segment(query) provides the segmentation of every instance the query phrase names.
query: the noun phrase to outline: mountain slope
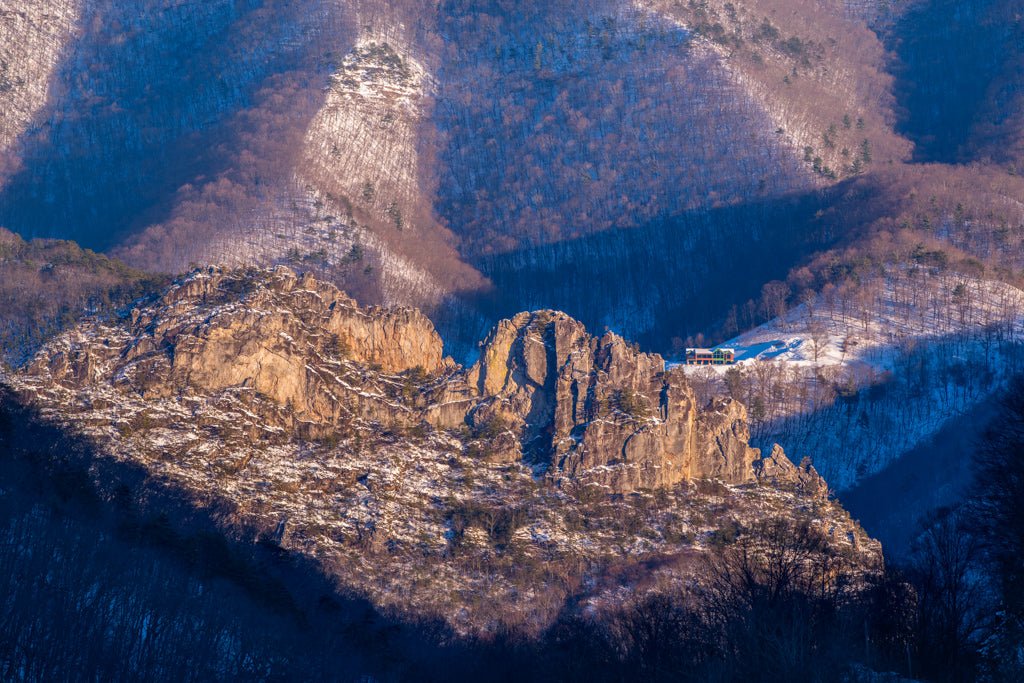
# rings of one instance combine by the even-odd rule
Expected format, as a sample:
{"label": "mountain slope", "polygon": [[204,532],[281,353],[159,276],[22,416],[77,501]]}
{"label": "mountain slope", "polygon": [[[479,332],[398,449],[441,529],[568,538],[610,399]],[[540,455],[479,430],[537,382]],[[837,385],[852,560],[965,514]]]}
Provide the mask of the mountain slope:
{"label": "mountain slope", "polygon": [[21,136],[39,134],[30,127],[46,103],[52,79],[61,57],[64,46],[70,42],[81,8],[79,2],[39,1],[26,4],[15,0],[4,0],[0,5],[0,104],[4,113],[0,120],[0,185],[18,169],[18,155],[12,152]]}
{"label": "mountain slope", "polygon": [[666,372],[660,356],[639,353],[613,334],[593,339],[570,317],[551,312],[524,314],[499,325],[485,344],[480,364],[464,370],[441,358],[440,341],[425,318],[409,310],[358,309],[334,288],[280,269],[270,272],[198,272],[173,286],[160,299],[117,321],[88,323],[56,339],[25,372],[7,379],[47,417],[93,440],[116,461],[137,464],[202,507],[215,511],[224,531],[243,538],[264,538],[317,562],[342,589],[368,596],[378,606],[442,618],[463,632],[487,632],[504,625],[536,634],[562,610],[564,603],[599,604],[618,601],[615,576],[641,563],[662,563],[659,580],[668,584],[695,578],[694,565],[727,529],[754,528],[765,515],[814,526],[830,556],[852,577],[879,565],[880,550],[827,494],[827,487],[810,465],[794,466],[778,448],[763,460],[750,448],[743,406],[726,400],[700,409],[680,372]]}
{"label": "mountain slope", "polygon": [[115,260],[81,248],[72,242],[45,240],[27,242],[0,227],[0,365],[6,363],[16,368],[28,361],[45,341],[87,315],[107,314],[164,284],[163,280],[130,268]]}
{"label": "mountain slope", "polygon": [[[647,7],[604,0],[579,5],[535,3],[511,11],[503,4],[417,3],[393,7],[371,2],[351,7],[310,0],[301,3],[170,5],[154,0],[137,9],[109,0],[80,10],[76,30],[64,33],[32,89],[52,93],[46,104],[35,104],[34,136],[22,135],[5,156],[20,169],[0,192],[0,222],[24,234],[73,236],[87,246],[115,247],[133,265],[178,272],[191,263],[300,263],[329,277],[368,302],[417,304],[461,320],[447,327],[466,348],[493,313],[473,310],[474,298],[489,291],[484,255],[506,252],[582,238],[597,232],[657,226],[683,213],[700,221],[707,211],[810,189],[820,180],[785,126],[804,115],[783,112],[752,90],[752,80],[690,28]],[[40,52],[33,42],[22,43],[20,63]],[[672,284],[646,279],[643,287],[668,293]],[[865,115],[872,140],[876,117]]]}
{"label": "mountain slope", "polygon": [[[1003,164],[1012,158],[1019,164],[1020,121],[1017,115],[1021,86],[1022,31],[1024,27],[1020,6],[1011,0],[984,0],[980,2],[962,3],[945,0],[929,0],[912,6],[890,30],[890,39],[899,59],[894,70],[898,78],[895,89],[902,111],[899,130],[915,142],[914,160],[955,163],[992,159]],[[1005,135],[1002,144],[996,140]]]}

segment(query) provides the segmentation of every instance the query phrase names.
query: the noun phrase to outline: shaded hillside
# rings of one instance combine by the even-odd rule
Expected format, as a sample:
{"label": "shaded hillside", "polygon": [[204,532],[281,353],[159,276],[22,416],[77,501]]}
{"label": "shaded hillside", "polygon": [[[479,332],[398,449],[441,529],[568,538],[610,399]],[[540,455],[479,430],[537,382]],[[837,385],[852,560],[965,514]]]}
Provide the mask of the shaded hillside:
{"label": "shaded hillside", "polygon": [[[1022,52],[1022,18],[1019,4],[1009,0],[981,0],[973,2],[959,2],[955,0],[930,0],[914,5],[890,30],[890,40],[898,58],[893,70],[897,77],[895,92],[901,109],[898,130],[915,142],[914,160],[953,163],[983,160],[985,156],[1005,160],[1006,150],[999,150],[1000,144],[1010,142],[1019,153],[1021,132],[1019,115]],[[994,140],[1003,125],[1004,143]]]}
{"label": "shaded hillside", "polygon": [[477,266],[496,284],[493,291],[476,302],[490,317],[507,315],[522,307],[533,308],[550,307],[570,312],[597,330],[608,328],[635,338],[649,348],[670,350],[688,336],[720,330],[733,307],[743,311],[726,334],[735,334],[737,325],[753,325],[764,317],[761,310],[744,309],[747,300],[759,301],[762,283],[783,278],[812,253],[831,245],[841,232],[841,224],[825,211],[834,193],[814,192],[705,211],[700,210],[650,223],[642,227],[611,230],[582,238],[493,256],[479,261]]}
{"label": "shaded hillside", "polygon": [[195,510],[178,490],[151,479],[135,467],[101,458],[88,442],[57,429],[0,387],[0,537],[4,541],[0,561],[5,608],[0,619],[0,673],[6,678],[39,681],[90,676],[104,679],[197,681],[214,679],[355,680],[367,675],[440,680],[480,675],[484,647],[475,651],[470,643],[442,645],[446,632],[434,624],[405,622],[383,615],[362,600],[342,597],[316,569],[286,554],[272,542],[233,541],[217,528],[215,511]]}
{"label": "shaded hillside", "polygon": [[971,160],[998,163],[1012,173],[1021,174],[1024,167],[1024,16],[1019,9],[1014,13],[1011,5],[1010,12],[1004,12],[1001,19],[1006,23],[995,30],[1005,35],[1003,60],[999,71],[990,83],[982,109],[973,122],[970,147]]}
{"label": "shaded hillside", "polygon": [[29,6],[16,0],[3,0],[0,4],[0,109],[4,113],[0,118],[0,185],[19,168],[18,155],[14,149],[20,137],[26,133],[47,101],[49,84],[60,61],[64,49],[79,18],[81,3],[58,0],[35,2]]}
{"label": "shaded hillside", "polygon": [[[221,2],[186,4],[153,1],[140,6],[107,0],[84,7],[76,40],[64,46],[51,88],[51,100],[34,125],[34,134],[22,141],[20,155],[23,169],[9,181],[0,198],[0,221],[27,236],[70,237],[91,248],[107,248],[169,211],[177,189],[201,176],[217,176],[241,131],[227,127],[238,110],[252,106],[256,93],[273,76],[295,69],[315,72],[321,55],[309,49],[316,36],[330,35],[332,41],[345,38],[344,24],[332,21],[330,9],[318,2],[299,3]],[[266,145],[283,142],[274,138],[302,130],[302,105],[292,110],[293,120],[263,141]]]}
{"label": "shaded hillside", "polygon": [[977,447],[993,416],[996,401],[985,401],[959,417],[953,419],[933,437],[907,452],[901,459],[842,494],[844,503],[850,507],[851,513],[884,542],[888,559],[898,561],[909,554],[913,542],[920,531],[919,522],[931,512],[960,503],[969,492],[972,476],[973,461],[966,454],[972,453]]}

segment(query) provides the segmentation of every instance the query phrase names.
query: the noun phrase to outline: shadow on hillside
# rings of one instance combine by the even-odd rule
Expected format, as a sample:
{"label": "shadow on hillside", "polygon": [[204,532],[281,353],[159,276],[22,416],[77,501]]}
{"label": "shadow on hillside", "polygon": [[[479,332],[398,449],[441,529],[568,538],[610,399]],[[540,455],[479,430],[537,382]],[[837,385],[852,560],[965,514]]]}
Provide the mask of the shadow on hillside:
{"label": "shadow on hillside", "polygon": [[1006,61],[1012,16],[1003,17],[1014,3],[1004,0],[977,0],[970,2],[955,0],[929,0],[905,14],[893,29],[889,47],[894,50],[896,59],[892,67],[896,81],[894,89],[902,115],[897,130],[915,142],[914,161],[956,163],[970,160],[969,142],[976,117],[983,109],[988,91]]}
{"label": "shadow on hillside", "polygon": [[312,680],[352,680],[369,675],[386,679],[453,680],[482,675],[485,648],[458,639],[441,623],[409,623],[382,614],[364,599],[342,596],[312,561],[280,549],[271,539],[251,539],[251,531],[233,528],[229,538],[223,527],[231,512],[219,504],[205,510],[192,504],[188,493],[151,477],[141,467],[103,457],[87,443],[54,427],[0,386],[0,533],[5,537],[0,559],[9,609],[0,618],[0,666],[19,667],[27,680],[84,676],[107,679],[175,679],[246,678]]}
{"label": "shadow on hillside", "polygon": [[[257,160],[244,162],[257,168],[235,168],[231,181],[258,188],[267,182],[268,165],[286,166],[282,159],[260,159],[249,131],[259,131],[258,139],[287,138],[292,131],[304,131],[323,96],[321,79],[310,76],[323,67],[304,28],[304,12],[315,13],[320,0],[293,3],[278,16],[263,1],[219,1],[162,6],[167,3],[99,3],[86,11],[56,70],[49,101],[23,137],[23,167],[0,192],[0,224],[27,237],[65,237],[97,251],[112,247],[137,230],[167,218],[180,188],[222,179],[234,157],[256,150]],[[294,112],[294,120],[270,119],[271,113],[261,114],[259,98],[261,88],[279,89],[285,80],[311,104],[307,111]],[[352,38],[340,23],[330,28],[332,46]],[[229,203],[238,189],[218,198]]]}
{"label": "shadow on hillside", "polygon": [[[696,212],[634,228],[611,230],[574,240],[520,250],[482,259],[474,264],[495,283],[492,290],[464,300],[480,316],[441,316],[438,324],[450,348],[471,354],[472,347],[496,321],[524,310],[559,309],[581,320],[596,335],[608,328],[652,351],[669,352],[679,340],[698,333],[715,333],[734,305],[742,316],[746,301],[758,302],[763,284],[773,279],[785,279],[791,268],[845,236],[849,217],[833,215],[828,209],[853,184],[845,183],[832,189]],[[876,195],[881,190],[868,184],[856,191]]]}
{"label": "shadow on hillside", "polygon": [[871,535],[881,541],[889,560],[901,560],[907,557],[913,541],[920,532],[921,523],[931,512],[963,502],[971,483],[973,452],[994,413],[993,399],[989,398],[978,404],[961,416],[953,418],[927,440],[911,449],[883,470],[865,479],[852,488],[840,494],[843,504]]}
{"label": "shadow on hillside", "polygon": [[[893,347],[868,360],[876,369],[884,356],[889,369],[861,377],[869,382],[855,391],[838,389],[833,400],[807,412],[755,427],[753,444],[765,450],[777,441],[795,462],[808,456],[833,489],[842,504],[870,535],[882,541],[886,556],[904,560],[920,530],[920,522],[931,512],[963,502],[972,478],[973,451],[991,416],[993,396],[1000,392],[1007,380],[1024,370],[1024,345],[1007,336],[1005,331],[994,327],[977,329],[971,337],[954,334],[909,338],[899,348]],[[760,401],[792,400],[807,390],[788,380],[752,389]],[[829,381],[824,373],[811,380],[816,383]]]}

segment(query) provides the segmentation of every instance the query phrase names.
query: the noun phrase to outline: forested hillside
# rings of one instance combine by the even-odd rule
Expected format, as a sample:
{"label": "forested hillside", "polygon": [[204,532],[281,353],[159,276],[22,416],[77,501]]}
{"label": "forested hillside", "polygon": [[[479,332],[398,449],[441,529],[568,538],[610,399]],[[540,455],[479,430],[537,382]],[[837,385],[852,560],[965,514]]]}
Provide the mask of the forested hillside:
{"label": "forested hillside", "polygon": [[897,55],[895,92],[900,105],[899,131],[914,141],[914,160],[952,163],[977,161],[998,163],[1012,172],[1021,162],[1021,61],[1024,57],[1024,21],[1019,4],[1009,0],[984,0],[968,3],[945,0],[918,2],[892,27],[890,42]]}
{"label": "forested hillside", "polygon": [[0,362],[16,366],[27,361],[49,337],[85,316],[108,314],[151,292],[164,280],[130,268],[118,261],[82,248],[73,242],[46,240],[25,241],[0,227]]}
{"label": "forested hillside", "polygon": [[[14,388],[0,412],[0,508],[9,581],[0,678],[57,679],[79,669],[118,679],[122,661],[155,678],[487,676],[491,660],[548,678],[751,679],[844,679],[879,669],[931,680],[994,680],[1019,673],[1020,578],[1000,546],[1017,548],[1011,473],[1024,362],[1024,10],[1018,0],[14,0],[0,0],[0,381]],[[685,347],[734,346],[738,365],[681,368]],[[894,543],[903,571],[883,570],[875,532]],[[840,506],[849,494],[866,516],[864,529]],[[140,564],[124,568],[111,559],[131,553]],[[781,587],[771,561],[788,566]]]}
{"label": "forested hillside", "polygon": [[[492,289],[477,270],[504,280],[497,295],[524,309],[532,262],[615,260],[620,251],[580,241],[603,231],[647,230],[623,242],[629,250],[663,234],[669,242],[700,242],[707,233],[741,251],[771,232],[778,201],[818,202],[826,214],[838,195],[817,188],[866,175],[879,190],[878,217],[897,218],[884,202],[904,202],[905,192],[890,183],[934,175],[903,163],[908,158],[939,161],[994,160],[1005,170],[1015,164],[1020,19],[1009,2],[990,1],[961,12],[950,2],[891,3],[886,10],[805,0],[747,0],[738,3],[595,0],[583,3],[427,3],[337,5],[329,2],[167,4],[154,0],[139,8],[109,0],[86,5],[41,2],[8,12],[3,96],[12,114],[4,119],[5,182],[0,195],[0,222],[24,235],[71,237],[90,247],[115,247],[133,265],[177,272],[193,262],[290,262],[325,272],[366,301],[417,303],[471,320],[450,328],[464,343],[492,314],[466,313],[466,301]],[[667,302],[630,321],[632,306],[593,295],[569,277],[557,283],[566,294],[546,303],[572,306],[595,325],[612,319],[659,342],[708,326],[706,319],[672,314],[678,288],[661,276],[637,282],[650,300]],[[819,238],[782,258],[787,268],[829,242]],[[737,285],[754,291],[768,280],[760,269]],[[972,191],[987,189],[991,177],[972,179]]]}
{"label": "forested hillside", "polygon": [[[79,28],[47,33],[47,54],[27,40],[13,43],[9,63],[32,74],[7,93],[27,112],[6,153],[14,173],[0,193],[0,222],[28,236],[70,236],[91,247],[113,247],[133,265],[177,272],[193,262],[289,262],[329,274],[364,301],[423,304],[458,320],[448,327],[463,344],[492,318],[492,310],[474,311],[474,297],[493,291],[477,269],[490,273],[492,255],[514,264],[521,250],[565,241],[574,261],[616,258],[610,251],[581,252],[579,240],[596,233],[641,228],[683,242],[704,240],[711,231],[741,247],[780,220],[756,207],[870,167],[869,154],[885,160],[903,154],[883,137],[887,96],[867,31],[844,32],[841,48],[825,49],[824,31],[848,27],[843,20],[781,29],[760,21],[762,8],[745,9],[735,18],[749,50],[733,55],[673,8],[601,0],[579,4],[482,5],[460,3],[340,6],[312,1],[295,5],[148,4],[140,10],[112,1],[83,6],[61,24]],[[704,325],[670,313],[662,323],[629,319],[627,307],[617,305],[589,322],[627,321],[625,332],[667,338],[669,327]],[[603,307],[601,300],[570,280],[559,283],[569,296],[545,303],[580,305],[579,315]],[[845,58],[862,52],[868,81],[845,75],[842,88],[825,89]],[[500,289],[498,298],[522,309],[530,273]],[[828,121],[807,118],[806,104],[830,92],[836,100]],[[668,282],[651,277],[637,283],[651,298],[678,299]],[[802,69],[813,95],[789,74],[790,67]],[[25,20],[41,21],[51,9],[42,3]],[[259,36],[259,50],[246,49]]]}

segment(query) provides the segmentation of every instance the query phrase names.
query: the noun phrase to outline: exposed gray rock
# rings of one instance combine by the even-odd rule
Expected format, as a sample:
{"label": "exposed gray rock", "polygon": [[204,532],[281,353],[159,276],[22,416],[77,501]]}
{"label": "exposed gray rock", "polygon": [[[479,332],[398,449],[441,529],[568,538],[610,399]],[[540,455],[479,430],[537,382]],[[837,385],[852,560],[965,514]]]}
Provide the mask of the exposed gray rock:
{"label": "exposed gray rock", "polygon": [[524,456],[534,464],[546,466],[551,479],[568,477],[600,483],[618,492],[666,486],[691,478],[718,478],[731,484],[753,481],[752,464],[759,452],[750,448],[745,408],[735,401],[720,401],[700,410],[681,369],[668,369],[660,355],[642,353],[615,334],[607,333],[600,338],[589,335],[582,324],[561,312],[539,311],[500,322],[482,346],[481,359],[467,374],[467,383],[478,390],[481,401],[468,418],[475,426],[496,421],[509,425],[520,434]]}

